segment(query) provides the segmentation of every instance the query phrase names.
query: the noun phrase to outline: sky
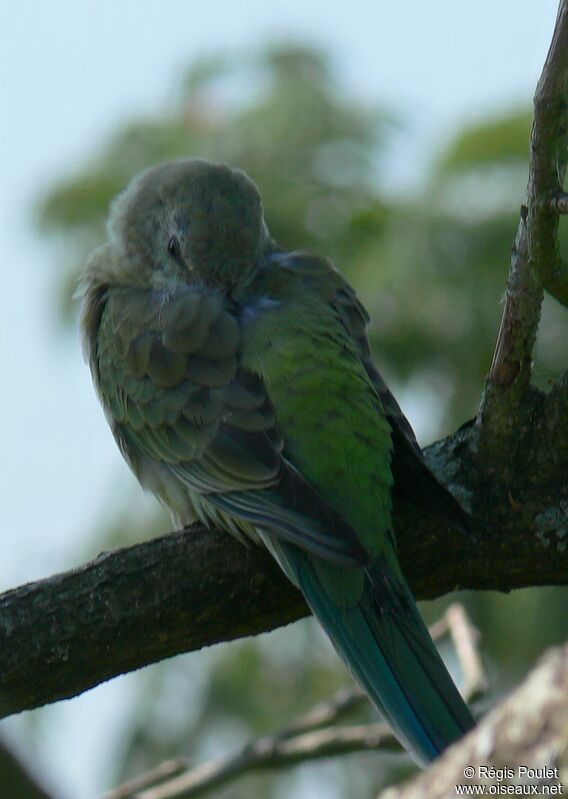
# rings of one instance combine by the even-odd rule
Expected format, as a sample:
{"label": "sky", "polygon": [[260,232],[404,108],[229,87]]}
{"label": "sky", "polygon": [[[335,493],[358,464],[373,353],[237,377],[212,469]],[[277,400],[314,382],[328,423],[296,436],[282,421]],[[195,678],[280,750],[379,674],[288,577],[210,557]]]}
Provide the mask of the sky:
{"label": "sky", "polygon": [[[2,497],[0,516],[0,591],[81,563],[87,547],[97,555],[95,529],[102,502],[109,511],[116,489],[131,479],[120,459],[94,395],[77,334],[62,332],[54,318],[54,251],[33,229],[34,208],[44,188],[80,167],[96,151],[120,121],[135,116],[156,115],[174,101],[176,84],[192,59],[209,53],[236,52],[291,38],[318,44],[329,50],[345,90],[356,97],[386,105],[400,114],[407,128],[391,152],[387,175],[392,192],[411,192],[426,176],[428,164],[457,127],[530,102],[553,31],[557,3],[553,0],[405,0],[350,0],[289,0],[284,3],[221,0],[199,3],[182,0],[68,0],[0,2],[0,313],[0,414]],[[95,797],[101,791],[122,726],[113,714],[128,709],[129,678],[122,678],[71,702],[61,703],[39,719],[33,758],[37,769],[63,797]],[[0,724],[0,732],[22,752],[30,713]],[[420,432],[421,420],[406,408]]]}

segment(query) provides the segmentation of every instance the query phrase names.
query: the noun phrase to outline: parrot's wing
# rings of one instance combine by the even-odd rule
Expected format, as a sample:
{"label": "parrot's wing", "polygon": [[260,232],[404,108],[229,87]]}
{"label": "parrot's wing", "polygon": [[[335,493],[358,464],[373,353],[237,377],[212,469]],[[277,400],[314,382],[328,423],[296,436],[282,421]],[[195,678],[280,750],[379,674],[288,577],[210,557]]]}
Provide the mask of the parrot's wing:
{"label": "parrot's wing", "polygon": [[358,299],[354,290],[328,260],[301,253],[276,253],[272,258],[281,265],[301,273],[304,281],[313,283],[318,292],[323,293],[339,314],[345,328],[355,344],[367,372],[379,396],[392,432],[392,450],[391,467],[394,480],[394,494],[405,502],[410,503],[428,513],[434,512],[464,532],[471,533],[471,521],[469,516],[449,491],[440,483],[426,463],[411,425],[373,363],[366,329],[370,318],[365,308]]}
{"label": "parrot's wing", "polygon": [[221,294],[186,286],[173,293],[147,292],[134,289],[115,289],[109,294],[100,315],[94,371],[103,402],[109,410],[114,433],[127,459],[140,477],[146,463],[159,464],[161,470],[218,509],[269,531],[327,560],[347,566],[364,566],[370,559],[352,527],[324,501],[281,453],[283,443],[276,427],[272,404],[261,378],[243,369],[239,363],[240,329]]}
{"label": "parrot's wing", "polygon": [[394,481],[394,491],[403,501],[411,503],[426,512],[434,511],[449,522],[465,532],[471,532],[471,522],[469,517],[455,498],[439,481],[427,465],[410,424],[396,400],[373,363],[366,330],[369,319],[367,312],[358,300],[352,288],[342,280],[343,285],[336,291],[334,301],[341,315],[346,328],[356,343],[367,372],[377,391],[391,427],[393,448],[391,465]]}

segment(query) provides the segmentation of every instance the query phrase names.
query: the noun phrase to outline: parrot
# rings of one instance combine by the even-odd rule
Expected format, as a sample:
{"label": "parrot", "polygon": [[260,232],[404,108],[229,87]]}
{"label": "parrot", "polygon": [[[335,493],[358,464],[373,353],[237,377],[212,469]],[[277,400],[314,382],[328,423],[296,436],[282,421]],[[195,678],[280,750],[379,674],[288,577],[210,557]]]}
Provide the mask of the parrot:
{"label": "parrot", "polygon": [[369,316],[352,288],[329,259],[280,247],[269,233],[258,188],[245,172],[224,164],[191,158],[157,164],[136,176],[111,204],[105,241],[89,258],[80,284],[83,348],[100,402],[121,453],[143,488],[152,492],[169,509],[175,524],[187,526],[198,520],[229,533],[244,543],[265,546],[301,593],[347,667],[417,764],[427,765],[474,726],[474,720],[432,642],[398,562],[392,503],[398,498],[464,532],[470,529],[469,515],[427,467],[409,422],[373,363],[367,332]]}

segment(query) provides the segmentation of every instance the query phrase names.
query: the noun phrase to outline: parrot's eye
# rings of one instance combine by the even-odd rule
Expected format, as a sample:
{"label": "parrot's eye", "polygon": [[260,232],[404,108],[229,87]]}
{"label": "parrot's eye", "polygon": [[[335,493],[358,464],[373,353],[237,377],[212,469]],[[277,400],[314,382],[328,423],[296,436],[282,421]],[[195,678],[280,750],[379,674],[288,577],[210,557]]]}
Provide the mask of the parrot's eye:
{"label": "parrot's eye", "polygon": [[179,240],[177,236],[172,236],[169,240],[167,247],[169,255],[177,261],[181,261],[181,248]]}

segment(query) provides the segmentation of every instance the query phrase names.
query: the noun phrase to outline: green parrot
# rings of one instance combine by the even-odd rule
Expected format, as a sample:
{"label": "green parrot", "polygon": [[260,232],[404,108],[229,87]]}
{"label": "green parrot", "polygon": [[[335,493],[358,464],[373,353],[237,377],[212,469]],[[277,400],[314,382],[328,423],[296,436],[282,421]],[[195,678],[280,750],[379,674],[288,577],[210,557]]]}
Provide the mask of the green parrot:
{"label": "green parrot", "polygon": [[242,541],[266,545],[289,579],[299,588],[348,668],[418,762],[428,763],[475,724],[434,646],[399,567],[392,521],[393,493],[461,529],[469,527],[466,513],[427,468],[409,423],[372,363],[366,331],[369,317],[350,286],[327,259],[281,249],[269,235],[257,186],[241,171],[195,158],[157,165],[136,177],[111,206],[107,242],[90,257],[83,280],[81,322],[85,352],[103,408],[120,450],[143,487],[153,492],[170,510],[176,524],[186,525],[197,519],[223,529]]}

